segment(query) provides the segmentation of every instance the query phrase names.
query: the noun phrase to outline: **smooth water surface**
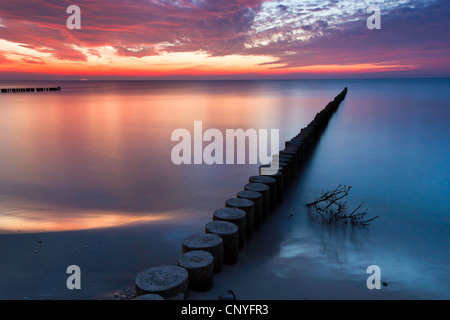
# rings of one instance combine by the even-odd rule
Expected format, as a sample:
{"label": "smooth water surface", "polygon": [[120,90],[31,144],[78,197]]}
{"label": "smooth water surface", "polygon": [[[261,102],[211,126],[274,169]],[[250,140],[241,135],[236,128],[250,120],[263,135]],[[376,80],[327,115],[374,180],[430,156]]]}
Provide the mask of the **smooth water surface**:
{"label": "smooth water surface", "polygon": [[[171,134],[175,129],[186,128],[193,134],[193,121],[202,120],[204,128],[231,129],[280,129],[280,146],[307,125],[320,110],[346,86],[349,90],[347,97],[331,121],[301,178],[296,182],[279,211],[279,234],[257,235],[252,245],[266,242],[274,247],[261,269],[272,287],[248,290],[248,298],[303,298],[310,289],[312,298],[360,298],[363,291],[367,295],[365,268],[373,263],[380,266],[386,286],[380,291],[401,298],[449,298],[448,255],[450,202],[450,128],[450,81],[446,79],[361,80],[134,82],[0,82],[0,87],[40,87],[61,86],[62,92],[47,93],[0,94],[0,246],[4,255],[1,260],[0,298],[90,297],[132,281],[136,271],[148,266],[175,261],[183,238],[193,232],[200,232],[215,210],[222,207],[226,199],[234,196],[257,170],[258,165],[174,165],[171,160]],[[332,189],[340,184],[351,185],[350,206],[365,201],[370,216],[380,216],[367,230],[326,227],[311,219],[305,205],[324,190]],[[86,290],[75,295],[65,288],[65,267],[78,261],[95,276]],[[306,279],[317,279],[296,295],[291,286]],[[343,283],[332,290],[318,290],[338,280]],[[273,285],[282,284],[274,294]]]}

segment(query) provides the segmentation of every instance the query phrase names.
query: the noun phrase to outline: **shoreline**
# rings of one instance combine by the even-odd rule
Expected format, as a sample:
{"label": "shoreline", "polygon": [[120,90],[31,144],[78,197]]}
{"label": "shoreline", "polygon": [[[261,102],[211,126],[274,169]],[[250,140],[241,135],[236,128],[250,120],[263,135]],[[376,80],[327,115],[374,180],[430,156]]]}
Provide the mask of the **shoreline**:
{"label": "shoreline", "polygon": [[[230,288],[235,292],[238,300],[244,300],[362,299],[445,299],[445,295],[412,290],[394,278],[390,270],[384,271],[384,279],[389,285],[378,292],[365,289],[366,275],[364,265],[375,260],[371,258],[372,246],[377,244],[377,234],[387,225],[377,224],[371,225],[368,230],[358,230],[350,238],[343,233],[336,235],[308,217],[305,199],[310,197],[304,190],[304,182],[297,182],[289,192],[285,201],[260,229],[256,230],[245,251],[240,252],[238,265],[224,266],[224,270],[214,277],[214,288],[205,293],[190,291],[187,300],[215,300]],[[3,272],[10,275],[10,284],[6,286],[2,279],[2,299],[63,299],[110,300],[133,299],[135,274],[144,268],[161,264],[174,264],[181,251],[179,244],[184,237],[199,231],[198,224],[204,221],[204,217],[198,217],[195,221],[167,224],[148,223],[121,227],[79,231],[27,234],[17,234],[0,237],[0,247],[10,247],[9,254],[23,263],[12,265],[6,271],[2,263]],[[83,274],[81,292],[70,291],[64,288],[66,279],[65,268],[75,262],[79,263]],[[439,226],[429,226],[430,232]],[[122,262],[121,267],[110,264]],[[39,247],[38,255],[32,252]],[[9,253],[3,250],[7,259]],[[34,287],[35,294],[30,294]],[[17,239],[9,241],[11,237]]]}

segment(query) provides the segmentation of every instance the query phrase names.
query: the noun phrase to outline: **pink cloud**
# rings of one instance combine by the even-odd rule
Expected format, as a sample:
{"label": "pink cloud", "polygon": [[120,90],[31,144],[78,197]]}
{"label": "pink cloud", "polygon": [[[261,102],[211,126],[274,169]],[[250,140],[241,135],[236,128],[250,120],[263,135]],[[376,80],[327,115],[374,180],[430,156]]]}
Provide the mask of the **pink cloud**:
{"label": "pink cloud", "polygon": [[32,64],[47,64],[42,59],[30,58],[23,58],[22,60],[27,63]]}
{"label": "pink cloud", "polygon": [[[365,26],[366,13],[359,13],[360,19],[332,27],[331,22],[322,16],[313,22],[305,23],[299,27],[295,25],[276,26],[276,21],[282,21],[293,15],[300,17],[313,17],[318,11],[322,14],[337,3],[318,0],[317,6],[294,11],[286,4],[279,4],[273,14],[266,17],[267,30],[254,33],[255,18],[262,10],[263,0],[230,0],[226,1],[210,0],[180,0],[176,1],[162,0],[147,1],[125,0],[87,0],[78,4],[81,8],[82,30],[67,30],[66,25],[66,8],[74,2],[67,0],[55,2],[3,0],[0,10],[0,38],[20,44],[24,47],[51,54],[54,59],[87,62],[87,56],[76,48],[85,48],[89,54],[101,57],[101,53],[95,47],[110,46],[116,50],[117,55],[140,58],[168,52],[187,52],[202,51],[214,56],[223,56],[232,54],[247,55],[262,55],[275,57],[278,64],[273,67],[280,68],[280,63],[286,68],[313,65],[360,64],[367,63],[415,65],[419,68],[433,70],[440,69],[450,73],[448,58],[450,51],[448,40],[450,25],[449,21],[450,9],[444,0],[410,1],[415,7],[399,5],[382,16],[382,30],[368,30]],[[291,34],[299,28],[314,35],[306,41],[288,37],[283,39],[270,41],[261,46],[247,47],[246,43],[279,33]]]}

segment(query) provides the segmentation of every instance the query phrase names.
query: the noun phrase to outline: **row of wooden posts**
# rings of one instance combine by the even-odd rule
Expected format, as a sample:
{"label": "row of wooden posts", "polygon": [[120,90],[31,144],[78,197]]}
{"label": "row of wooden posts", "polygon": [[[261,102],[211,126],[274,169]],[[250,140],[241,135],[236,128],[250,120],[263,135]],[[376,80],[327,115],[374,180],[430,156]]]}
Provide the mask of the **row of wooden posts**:
{"label": "row of wooden posts", "polygon": [[58,87],[37,88],[4,88],[0,89],[0,92],[3,93],[15,93],[34,92],[48,92],[61,91],[61,89],[58,85]]}
{"label": "row of wooden posts", "polygon": [[313,121],[290,140],[285,142],[285,148],[273,157],[272,165],[278,164],[276,171],[269,165],[259,166],[260,175],[249,177],[248,182],[243,186],[243,190],[238,192],[235,198],[225,200],[225,207],[215,211],[211,221],[205,225],[205,233],[192,235],[182,240],[182,253],[178,258],[177,265],[158,266],[147,269],[138,274],[135,281],[137,299],[155,300],[164,299],[183,299],[187,297],[188,290],[207,291],[213,287],[213,275],[222,271],[223,264],[232,265],[238,263],[239,251],[245,247],[246,243],[252,236],[254,229],[262,225],[276,205],[283,201],[283,194],[300,169],[306,162],[321,134],[326,127],[331,117],[347,94],[347,87],[321,111],[317,113]]}

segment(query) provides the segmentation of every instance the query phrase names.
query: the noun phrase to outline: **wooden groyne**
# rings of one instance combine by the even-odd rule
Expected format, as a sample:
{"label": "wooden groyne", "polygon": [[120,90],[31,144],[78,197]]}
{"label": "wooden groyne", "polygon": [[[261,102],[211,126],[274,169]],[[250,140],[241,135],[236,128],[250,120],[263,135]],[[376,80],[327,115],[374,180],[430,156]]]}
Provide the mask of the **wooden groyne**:
{"label": "wooden groyne", "polygon": [[290,140],[285,142],[284,149],[274,156],[272,163],[278,166],[263,165],[259,167],[259,176],[251,176],[248,180],[243,182],[243,190],[237,192],[236,198],[224,200],[224,207],[215,211],[212,216],[212,220],[205,225],[204,233],[192,235],[183,240],[182,247],[182,253],[178,258],[178,265],[170,265],[154,267],[144,270],[137,275],[135,282],[137,299],[159,300],[164,299],[186,299],[189,290],[202,291],[210,290],[213,285],[213,275],[222,271],[222,264],[234,265],[238,260],[238,251],[244,249],[246,241],[251,238],[253,230],[263,224],[268,216],[283,199],[283,193],[288,189],[290,184],[306,164],[329,121],[347,94],[347,87],[321,110],[314,119],[296,135]]}
{"label": "wooden groyne", "polygon": [[1,88],[0,91],[2,94],[5,93],[22,93],[41,92],[50,92],[61,91],[61,89],[58,85],[58,87],[54,87],[36,88]]}

